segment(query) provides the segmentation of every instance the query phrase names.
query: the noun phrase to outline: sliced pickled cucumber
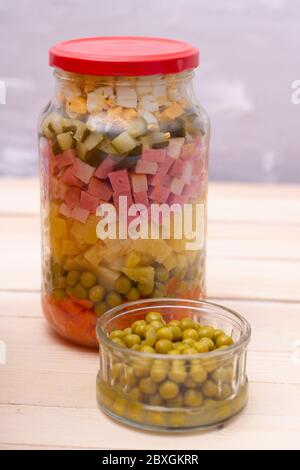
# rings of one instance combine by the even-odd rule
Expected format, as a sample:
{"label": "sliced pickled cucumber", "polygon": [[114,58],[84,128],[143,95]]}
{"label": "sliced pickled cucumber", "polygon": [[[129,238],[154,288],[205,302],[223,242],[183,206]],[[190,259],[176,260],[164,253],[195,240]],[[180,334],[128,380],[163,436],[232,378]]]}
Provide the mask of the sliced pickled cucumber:
{"label": "sliced pickled cucumber", "polygon": [[109,155],[119,155],[119,153],[116,149],[111,143],[109,140],[106,139],[102,142],[101,143],[99,148],[104,152]]}
{"label": "sliced pickled cucumber", "polygon": [[80,121],[77,120],[73,122],[76,126],[76,131],[74,135],[74,139],[79,142],[84,142],[84,141],[88,136],[90,134],[90,130],[87,128],[86,124]]}
{"label": "sliced pickled cucumber", "polygon": [[170,134],[169,132],[154,132],[151,137],[151,143],[152,148],[163,148],[169,146]]}
{"label": "sliced pickled cucumber", "polygon": [[137,143],[137,142],[127,131],[123,131],[119,136],[112,140],[112,142],[111,142],[113,146],[120,154],[128,152],[132,150],[136,147]]}
{"label": "sliced pickled cucumber", "polygon": [[56,138],[57,138],[57,141],[62,151],[72,148],[73,144],[73,134],[70,132],[63,132],[65,133],[58,134]]}
{"label": "sliced pickled cucumber", "polygon": [[88,152],[87,146],[86,148],[85,143],[77,142],[76,146],[77,154],[79,159],[84,160],[86,159],[86,156]]}
{"label": "sliced pickled cucumber", "polygon": [[107,154],[97,147],[87,153],[85,158],[86,162],[92,166],[96,167],[106,158]]}
{"label": "sliced pickled cucumber", "polygon": [[129,134],[135,138],[141,136],[146,135],[148,130],[147,128],[147,124],[145,120],[146,119],[140,118],[129,123],[128,130]]}
{"label": "sliced pickled cucumber", "polygon": [[99,145],[102,141],[104,137],[102,136],[104,135],[95,132],[91,132],[84,140],[84,144],[88,151],[90,151]]}
{"label": "sliced pickled cucumber", "polygon": [[41,125],[41,130],[43,135],[48,138],[53,138],[55,135],[63,132],[63,121],[61,117],[57,113],[53,112],[46,116]]}

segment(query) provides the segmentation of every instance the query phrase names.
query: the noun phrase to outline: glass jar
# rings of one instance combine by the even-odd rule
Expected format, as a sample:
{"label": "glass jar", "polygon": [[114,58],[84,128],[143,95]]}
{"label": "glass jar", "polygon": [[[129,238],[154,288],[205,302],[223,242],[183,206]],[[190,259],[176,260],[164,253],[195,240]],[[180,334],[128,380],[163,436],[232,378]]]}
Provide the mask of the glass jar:
{"label": "glass jar", "polygon": [[43,246],[43,273],[42,302],[45,316],[58,333],[75,342],[89,346],[97,346],[95,330],[96,319],[108,309],[125,302],[139,299],[169,297],[200,299],[205,295],[205,243],[206,221],[207,165],[209,138],[209,123],[207,115],[197,102],[193,90],[193,70],[198,64],[198,51],[189,45],[177,41],[148,38],[96,38],[88,40],[71,41],[57,45],[50,52],[50,63],[54,68],[56,83],[55,94],[40,119],[39,136]]}
{"label": "glass jar", "polygon": [[[215,304],[202,301],[192,301],[177,299],[153,299],[139,301],[116,307],[98,320],[97,331],[100,348],[100,366],[97,378],[97,398],[99,405],[104,412],[120,421],[142,429],[180,432],[195,429],[203,429],[221,424],[241,411],[247,403],[248,395],[248,383],[246,375],[246,355],[251,332],[248,322],[236,312]],[[143,320],[150,311],[159,312],[165,322],[190,318],[199,325],[209,325],[215,329],[214,335],[222,335],[221,330],[232,338],[234,344],[207,352],[185,354],[160,354],[125,348],[119,340],[123,336],[115,336],[113,340],[109,338],[110,332],[117,330],[119,335],[125,328],[129,328],[132,336],[136,336],[137,330],[130,330],[136,320]],[[218,339],[214,339],[214,344],[218,346]]]}

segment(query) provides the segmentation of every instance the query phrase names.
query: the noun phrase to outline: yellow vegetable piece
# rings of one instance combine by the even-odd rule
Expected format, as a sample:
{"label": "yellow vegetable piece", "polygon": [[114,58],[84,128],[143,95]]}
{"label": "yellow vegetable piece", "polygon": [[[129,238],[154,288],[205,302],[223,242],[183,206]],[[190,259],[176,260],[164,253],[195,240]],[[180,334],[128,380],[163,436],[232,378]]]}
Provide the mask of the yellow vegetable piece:
{"label": "yellow vegetable piece", "polygon": [[66,222],[63,218],[59,217],[54,217],[51,222],[51,229],[53,234],[56,238],[63,239],[67,238],[67,226]]}
{"label": "yellow vegetable piece", "polygon": [[175,119],[181,115],[182,113],[183,115],[183,110],[181,106],[177,103],[175,102],[170,105],[165,111],[166,116],[171,119]]}
{"label": "yellow vegetable piece", "polygon": [[64,255],[75,255],[79,253],[80,251],[75,242],[71,240],[64,240],[62,241],[61,250],[61,254]]}
{"label": "yellow vegetable piece", "polygon": [[106,249],[102,241],[99,240],[97,243],[87,250],[84,254],[84,256],[92,265],[97,266],[99,265],[105,255],[106,251]]}
{"label": "yellow vegetable piece", "polygon": [[67,110],[73,113],[85,114],[87,111],[87,106],[86,99],[83,97],[79,96],[77,97],[76,97],[70,101],[67,102]]}
{"label": "yellow vegetable piece", "polygon": [[132,280],[140,283],[150,285],[148,286],[154,285],[154,277],[155,271],[153,267],[147,266],[147,267],[125,268],[124,267],[122,271]]}
{"label": "yellow vegetable piece", "polygon": [[134,268],[140,263],[141,259],[139,255],[135,252],[133,250],[128,256],[126,260],[125,266],[128,268]]}

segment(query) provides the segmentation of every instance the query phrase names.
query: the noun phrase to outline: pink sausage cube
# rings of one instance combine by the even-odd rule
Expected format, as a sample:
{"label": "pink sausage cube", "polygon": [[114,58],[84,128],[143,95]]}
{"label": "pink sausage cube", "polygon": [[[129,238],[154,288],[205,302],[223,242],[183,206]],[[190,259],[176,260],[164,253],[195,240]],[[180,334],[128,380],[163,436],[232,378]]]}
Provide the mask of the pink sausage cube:
{"label": "pink sausage cube", "polygon": [[185,165],[180,179],[186,184],[190,184],[192,180],[193,172],[193,165],[191,161],[187,161]]}
{"label": "pink sausage cube", "polygon": [[177,178],[173,178],[173,179],[170,186],[170,191],[175,194],[180,195],[181,195],[184,188],[184,182]]}
{"label": "pink sausage cube", "polygon": [[108,157],[103,161],[101,163],[96,170],[94,174],[94,176],[100,179],[106,179],[109,173],[112,172],[114,165],[114,161],[109,157]]}
{"label": "pink sausage cube", "polygon": [[72,165],[74,161],[75,157],[75,152],[73,149],[69,149],[56,156],[54,160],[55,164],[58,169],[60,169],[64,167]]}
{"label": "pink sausage cube", "polygon": [[77,158],[76,158],[73,165],[73,170],[74,176],[75,176],[81,181],[86,184],[88,184],[93,174],[95,169],[90,165],[84,162]]}
{"label": "pink sausage cube", "polygon": [[135,172],[137,173],[146,174],[150,174],[155,175],[158,169],[158,165],[157,162],[148,161],[140,159],[137,163],[136,165]]}
{"label": "pink sausage cube", "polygon": [[59,208],[59,213],[66,217],[71,217],[71,212],[72,212],[70,208],[64,203],[62,203]]}
{"label": "pink sausage cube", "polygon": [[159,163],[158,168],[158,173],[162,173],[164,174],[168,173],[171,167],[174,163],[174,159],[171,157],[167,155],[164,161],[165,162]]}
{"label": "pink sausage cube", "polygon": [[119,194],[121,193],[113,193],[113,201],[116,208],[120,207],[119,206],[119,197],[126,197],[127,207],[130,207],[133,203],[133,201],[132,196],[130,191]]}
{"label": "pink sausage cube", "polygon": [[193,143],[184,144],[181,151],[181,158],[186,159],[187,159],[191,158],[194,154],[196,146],[196,144],[195,142],[191,142]]}
{"label": "pink sausage cube", "polygon": [[142,204],[146,206],[147,207],[149,207],[149,203],[148,194],[146,191],[140,191],[142,192],[137,192],[133,194],[134,198],[135,204]]}
{"label": "pink sausage cube", "polygon": [[110,182],[114,192],[117,193],[127,192],[131,190],[130,183],[128,175],[127,170],[123,169],[124,170],[119,170],[114,172],[110,172],[108,175]]}
{"label": "pink sausage cube", "polygon": [[81,194],[80,188],[74,187],[72,187],[68,189],[65,195],[65,202],[67,206],[70,210],[73,210],[74,207],[79,205],[80,199],[80,192]]}
{"label": "pink sausage cube", "polygon": [[170,172],[168,173],[172,176],[176,176],[180,177],[182,174],[186,164],[183,160],[179,159],[177,160],[176,160],[171,168]]}
{"label": "pink sausage cube", "polygon": [[71,215],[72,218],[84,224],[85,222],[86,224],[87,217],[88,219],[89,211],[86,209],[82,208],[78,206],[77,206],[73,208]]}
{"label": "pink sausage cube", "polygon": [[149,176],[149,184],[152,186],[161,186],[168,187],[170,184],[172,179],[169,175],[160,173],[159,172],[155,175],[151,176]]}
{"label": "pink sausage cube", "polygon": [[182,194],[185,196],[187,196],[190,198],[195,198],[199,196],[200,192],[200,185],[198,184],[190,184],[184,186],[184,189]]}
{"label": "pink sausage cube", "polygon": [[138,192],[147,191],[148,189],[148,187],[147,178],[145,174],[131,174],[131,183],[133,192]]}
{"label": "pink sausage cube", "polygon": [[88,188],[88,193],[107,202],[111,199],[112,195],[112,191],[108,183],[104,182],[101,181],[94,177],[93,177],[90,182]]}
{"label": "pink sausage cube", "polygon": [[68,167],[64,172],[61,177],[61,180],[66,184],[70,186],[75,186],[79,188],[80,188],[84,187],[84,183],[74,176],[73,169],[72,167]]}
{"label": "pink sausage cube", "polygon": [[170,193],[170,189],[160,186],[155,186],[151,192],[149,196],[150,199],[158,203],[162,203],[166,202],[168,198]]}
{"label": "pink sausage cube", "polygon": [[184,138],[179,137],[177,138],[172,138],[169,143],[169,145],[167,148],[167,154],[174,159],[177,159],[180,155],[182,147],[184,142]]}
{"label": "pink sausage cube", "polygon": [[90,194],[89,193],[85,191],[81,191],[80,202],[80,207],[81,207],[87,210],[92,213],[96,213],[96,210],[99,204],[99,198]]}
{"label": "pink sausage cube", "polygon": [[166,154],[166,150],[164,149],[144,149],[142,155],[142,160],[152,161],[153,162],[162,162],[165,160]]}

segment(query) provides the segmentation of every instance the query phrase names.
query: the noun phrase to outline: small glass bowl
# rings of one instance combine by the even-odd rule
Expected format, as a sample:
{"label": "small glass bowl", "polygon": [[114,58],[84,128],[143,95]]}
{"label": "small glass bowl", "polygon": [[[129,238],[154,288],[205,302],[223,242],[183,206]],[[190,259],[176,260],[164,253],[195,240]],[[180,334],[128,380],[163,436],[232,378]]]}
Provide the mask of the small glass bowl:
{"label": "small glass bowl", "polygon": [[[97,323],[97,335],[100,347],[100,367],[97,377],[97,398],[100,408],[110,416],[126,424],[147,430],[156,431],[179,432],[205,429],[219,425],[239,412],[245,407],[248,399],[248,383],[246,373],[247,346],[250,339],[251,331],[249,323],[239,314],[227,308],[209,302],[178,299],[152,299],[127,303],[112,309],[101,317]],[[234,344],[224,349],[217,349],[206,353],[183,355],[144,353],[123,347],[110,340],[108,336],[112,330],[128,328],[134,321],[143,319],[149,311],[160,312],[165,321],[178,320],[188,317],[203,325],[209,325],[222,330],[233,338]],[[170,387],[178,391],[177,396],[167,399],[161,397],[161,386],[168,381],[177,384]]]}

